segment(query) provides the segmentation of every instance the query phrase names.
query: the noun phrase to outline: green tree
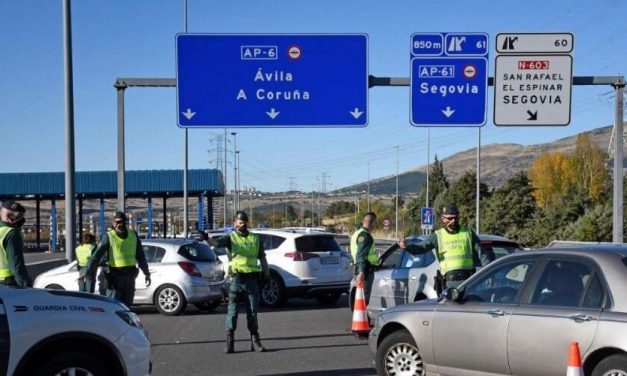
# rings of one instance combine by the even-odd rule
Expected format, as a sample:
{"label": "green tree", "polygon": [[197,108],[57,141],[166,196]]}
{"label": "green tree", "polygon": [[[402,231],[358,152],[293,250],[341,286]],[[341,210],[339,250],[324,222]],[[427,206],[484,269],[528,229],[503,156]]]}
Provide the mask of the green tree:
{"label": "green tree", "polygon": [[[430,172],[429,177],[429,205],[433,207],[433,204],[437,197],[449,189],[449,183],[444,171],[443,166],[441,161],[439,161],[437,155],[435,155],[433,164],[431,164],[429,171]],[[427,182],[424,182],[421,187],[418,197],[418,201],[424,207],[426,203],[426,194]]]}
{"label": "green tree", "polygon": [[494,190],[489,199],[486,200],[482,214],[481,228],[482,232],[501,235],[521,243],[522,239],[523,230],[531,225],[531,220],[536,212],[539,209],[533,196],[533,188],[530,183],[526,172],[522,171],[508,180],[504,185]]}
{"label": "green tree", "polygon": [[[452,184],[449,190],[447,191],[442,200],[444,205],[451,204],[456,204],[459,209],[462,220],[464,224],[470,227],[474,227],[476,223],[476,196],[477,192],[476,183],[476,174],[467,170],[459,180]],[[480,200],[489,197],[489,191],[487,185],[480,182],[479,191]],[[436,208],[436,212],[439,213],[438,208]]]}
{"label": "green tree", "polygon": [[612,211],[609,205],[596,205],[579,218],[574,222],[567,225],[562,232],[562,239],[584,241],[612,241],[613,236],[612,219]]}
{"label": "green tree", "polygon": [[350,202],[346,201],[340,201],[336,202],[333,202],[327,209],[325,214],[330,217],[332,217],[336,215],[351,214],[355,212],[355,203]]}
{"label": "green tree", "polygon": [[[434,160],[429,169],[429,206],[436,208],[436,213],[441,206],[441,196],[445,195],[449,188],[449,183],[443,168],[442,162],[438,160],[437,154],[435,155]],[[404,235],[412,235],[420,232],[420,228],[421,220],[420,216],[422,207],[426,206],[427,182],[423,182],[418,197],[409,200],[405,209],[402,217],[406,223]]]}

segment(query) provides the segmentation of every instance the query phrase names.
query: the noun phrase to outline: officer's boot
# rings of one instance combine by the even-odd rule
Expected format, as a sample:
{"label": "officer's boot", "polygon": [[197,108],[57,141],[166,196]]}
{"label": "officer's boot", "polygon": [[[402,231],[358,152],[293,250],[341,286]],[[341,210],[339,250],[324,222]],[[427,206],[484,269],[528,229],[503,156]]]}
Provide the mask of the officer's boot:
{"label": "officer's boot", "polygon": [[260,342],[260,340],[258,332],[251,332],[251,351],[261,352],[265,352],[265,348]]}
{"label": "officer's boot", "polygon": [[235,352],[234,351],[234,332],[230,330],[228,330],[226,335],[226,339],[224,352],[227,354]]}

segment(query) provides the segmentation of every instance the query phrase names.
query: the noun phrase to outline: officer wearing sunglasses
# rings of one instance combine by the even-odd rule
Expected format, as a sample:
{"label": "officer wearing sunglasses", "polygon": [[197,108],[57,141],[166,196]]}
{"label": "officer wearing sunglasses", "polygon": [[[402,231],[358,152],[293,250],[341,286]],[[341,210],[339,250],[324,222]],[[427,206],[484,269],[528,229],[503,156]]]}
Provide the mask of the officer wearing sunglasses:
{"label": "officer wearing sunglasses", "polygon": [[0,206],[0,284],[13,287],[31,287],[32,283],[25,266],[23,251],[23,241],[20,230],[25,221],[24,215],[25,209],[22,205],[14,201],[10,200],[3,202]]}
{"label": "officer wearing sunglasses", "polygon": [[454,205],[448,205],[443,208],[441,218],[444,225],[441,229],[436,230],[429,238],[416,244],[409,244],[404,239],[399,242],[399,246],[413,254],[419,254],[428,252],[434,249],[440,264],[439,276],[436,280],[435,286],[439,293],[445,289],[459,286],[462,282],[474,274],[476,266],[485,266],[495,259],[494,253],[490,250],[483,249],[479,239],[474,231],[465,226],[459,224],[459,209]]}

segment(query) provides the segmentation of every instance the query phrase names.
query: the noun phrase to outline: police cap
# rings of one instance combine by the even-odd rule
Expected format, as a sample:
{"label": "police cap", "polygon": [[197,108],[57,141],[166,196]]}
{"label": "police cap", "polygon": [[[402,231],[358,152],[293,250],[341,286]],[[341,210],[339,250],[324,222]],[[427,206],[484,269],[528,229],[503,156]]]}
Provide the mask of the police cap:
{"label": "police cap", "polygon": [[237,211],[235,215],[235,219],[245,221],[247,222],[248,221],[248,217],[246,213],[245,212],[240,210],[241,211]]}
{"label": "police cap", "polygon": [[114,221],[120,221],[118,220],[124,221],[126,220],[126,216],[124,212],[120,211],[116,211],[114,215]]}
{"label": "police cap", "polygon": [[447,205],[443,208],[442,213],[444,215],[459,215],[459,211],[456,205],[454,204],[450,204],[448,205]]}
{"label": "police cap", "polygon": [[25,208],[19,203],[15,201],[11,200],[7,200],[2,202],[1,207],[9,210],[21,213],[25,213]]}

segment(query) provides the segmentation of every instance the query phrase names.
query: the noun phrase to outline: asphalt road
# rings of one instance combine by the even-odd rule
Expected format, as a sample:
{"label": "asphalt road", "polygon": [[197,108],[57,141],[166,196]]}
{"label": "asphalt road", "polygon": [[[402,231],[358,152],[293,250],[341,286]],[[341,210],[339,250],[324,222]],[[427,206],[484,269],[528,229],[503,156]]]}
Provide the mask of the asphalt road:
{"label": "asphalt road", "polygon": [[[240,309],[239,328],[236,334],[235,354],[223,354],[225,331],[226,305],[223,304],[211,313],[203,313],[190,305],[181,316],[163,316],[153,306],[134,307],[147,331],[152,347],[153,375],[206,375],[245,376],[249,375],[266,376],[274,375],[293,376],[312,376],[316,375],[337,376],[361,376],[376,375],[366,341],[357,339],[349,332],[352,316],[347,303],[348,296],[344,295],[335,305],[323,307],[312,299],[290,299],[281,309],[260,308],[259,320],[262,342],[267,349],[265,353],[251,353],[245,313]],[[64,253],[39,253],[25,253],[25,259],[30,276],[34,279],[41,272],[66,263]]]}
{"label": "asphalt road", "polygon": [[135,309],[147,331],[152,347],[153,376],[178,374],[193,375],[260,375],[309,376],[318,375],[337,376],[376,375],[368,349],[366,340],[357,340],[349,331],[352,316],[347,306],[347,298],[345,294],[335,306],[322,307],[314,300],[297,299],[289,300],[286,306],[280,309],[261,308],[259,316],[260,332],[263,344],[268,350],[264,353],[251,353],[245,313],[240,313],[234,354],[223,354],[225,331],[226,304],[210,313],[203,313],[189,306],[184,315],[169,317],[159,314],[153,307],[140,307]]}

